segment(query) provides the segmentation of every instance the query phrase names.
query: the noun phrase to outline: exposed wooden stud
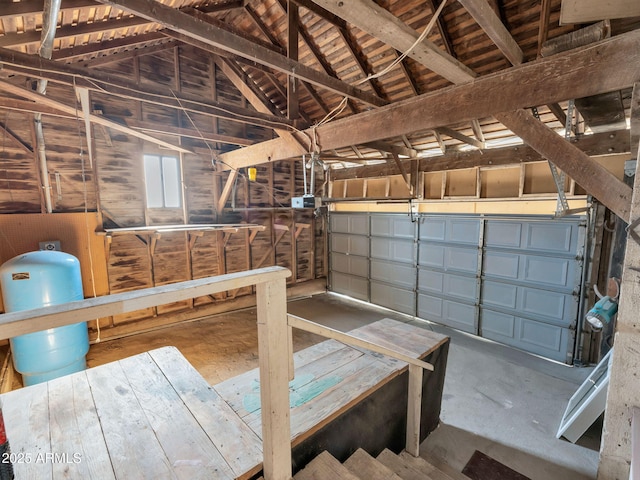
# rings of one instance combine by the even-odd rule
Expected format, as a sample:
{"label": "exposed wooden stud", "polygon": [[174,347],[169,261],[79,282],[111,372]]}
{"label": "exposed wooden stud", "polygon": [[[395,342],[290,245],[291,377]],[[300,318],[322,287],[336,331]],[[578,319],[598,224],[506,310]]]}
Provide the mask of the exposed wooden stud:
{"label": "exposed wooden stud", "polygon": [[524,55],[519,46],[510,33],[506,28],[499,17],[489,5],[486,0],[458,0],[460,2],[512,64],[519,65],[522,63]]}
{"label": "exposed wooden stud", "polygon": [[447,154],[447,150],[446,145],[440,134],[437,130],[433,130],[432,132],[436,140],[443,155]]}
{"label": "exposed wooden stud", "polygon": [[400,170],[403,179],[411,195],[415,194],[414,193],[410,178],[403,166],[398,155],[394,153],[392,153],[392,157],[396,165]]}
{"label": "exposed wooden stud", "polygon": [[422,389],[423,369],[419,366],[413,364],[409,364],[408,371],[409,378],[408,383],[408,394],[406,440],[405,450],[411,455],[415,457],[419,457],[420,441],[420,425],[422,402]]}
{"label": "exposed wooden stud", "polygon": [[289,392],[289,379],[288,338],[286,284],[284,278],[270,282],[257,284],[256,291],[258,318],[258,340],[261,404],[264,412],[270,412],[262,418],[262,432],[264,464],[264,477],[274,480],[290,480],[292,476],[291,463],[291,442]]}

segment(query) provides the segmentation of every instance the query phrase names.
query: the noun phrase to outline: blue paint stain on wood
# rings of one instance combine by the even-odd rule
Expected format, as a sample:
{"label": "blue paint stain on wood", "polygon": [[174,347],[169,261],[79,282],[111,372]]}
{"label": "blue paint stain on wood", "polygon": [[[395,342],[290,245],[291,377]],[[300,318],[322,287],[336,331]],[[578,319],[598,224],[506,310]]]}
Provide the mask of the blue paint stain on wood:
{"label": "blue paint stain on wood", "polygon": [[[325,391],[342,382],[343,378],[335,375],[328,375],[315,381],[315,376],[311,374],[298,375],[289,383],[290,399],[290,407],[293,408],[303,405],[320,395]],[[254,412],[260,409],[260,388],[258,379],[254,379],[252,383],[251,393],[245,395],[243,399],[243,406],[246,411],[250,413]]]}

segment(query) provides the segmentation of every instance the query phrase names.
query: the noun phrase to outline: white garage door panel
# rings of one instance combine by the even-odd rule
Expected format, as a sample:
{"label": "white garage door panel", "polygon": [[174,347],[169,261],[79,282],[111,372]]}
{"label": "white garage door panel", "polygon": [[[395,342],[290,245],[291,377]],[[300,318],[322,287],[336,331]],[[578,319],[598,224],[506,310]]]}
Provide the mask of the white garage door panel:
{"label": "white garage door panel", "polygon": [[413,241],[405,240],[397,240],[388,238],[376,237],[371,237],[371,257],[385,260],[389,260],[412,264],[415,264],[415,250]]}
{"label": "white garage door panel", "polygon": [[379,236],[408,239],[413,240],[415,236],[415,225],[408,216],[388,215],[371,215],[370,226],[370,231],[372,236]]}
{"label": "white garage door panel", "polygon": [[399,286],[403,288],[412,290],[415,289],[416,281],[416,271],[413,265],[385,261],[373,259],[371,261],[371,279],[388,283]]}
{"label": "white garage door panel", "polygon": [[419,265],[444,270],[472,274],[476,274],[478,269],[478,250],[473,248],[453,247],[437,244],[433,244],[421,243],[419,247]]}
{"label": "white garage door panel", "polygon": [[418,295],[418,316],[422,318],[455,328],[470,333],[477,334],[477,307],[473,305],[465,304],[458,301],[450,300],[435,296],[419,292]]}
{"label": "white garage door panel", "polygon": [[368,291],[368,286],[369,284],[368,279],[340,273],[336,272],[331,272],[331,287],[332,291],[353,297],[362,300],[367,301],[369,300]]}
{"label": "white garage door panel", "polygon": [[395,287],[388,284],[379,283],[375,281],[370,281],[371,295],[371,303],[379,305],[410,315],[415,315],[415,292]]}
{"label": "white garage door panel", "polygon": [[476,303],[478,299],[478,280],[474,277],[464,276],[428,270],[422,268],[419,270],[418,283],[418,290],[446,297],[452,297],[464,300],[471,303]]}
{"label": "white garage door panel", "polygon": [[330,227],[332,233],[346,233],[360,235],[368,235],[369,231],[369,217],[365,214],[332,214],[330,218]]}
{"label": "white garage door panel", "polygon": [[369,273],[369,259],[365,257],[341,254],[341,253],[332,252],[331,257],[331,270],[334,272],[338,272],[367,278]]}
{"label": "white garage door panel", "polygon": [[366,257],[369,255],[369,241],[368,237],[363,236],[333,233],[331,236],[331,251],[333,252],[358,255]]}
{"label": "white garage door panel", "polygon": [[561,362],[570,362],[573,342],[573,332],[567,328],[546,324],[532,320],[482,308],[481,313],[481,336],[525,350]]}

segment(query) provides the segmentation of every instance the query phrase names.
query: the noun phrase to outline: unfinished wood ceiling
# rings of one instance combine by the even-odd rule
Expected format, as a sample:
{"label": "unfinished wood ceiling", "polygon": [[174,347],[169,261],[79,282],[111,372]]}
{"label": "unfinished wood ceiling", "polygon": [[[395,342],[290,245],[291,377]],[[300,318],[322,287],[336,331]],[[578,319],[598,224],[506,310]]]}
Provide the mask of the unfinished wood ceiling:
{"label": "unfinished wood ceiling", "polygon": [[[342,118],[379,110],[443,89],[533,62],[544,54],[544,43],[585,26],[559,24],[561,0],[448,0],[437,17],[433,15],[443,0],[351,0],[343,2],[326,0],[232,0],[203,2],[184,0],[156,2],[152,0],[61,0],[51,61],[37,59],[44,24],[52,1],[35,0],[3,1],[0,11],[0,60],[8,83],[0,84],[0,108],[25,109],[25,100],[39,100],[24,88],[25,78],[46,78],[59,84],[108,93],[103,104],[94,100],[85,115],[105,127],[122,129],[122,118],[115,122],[100,116],[111,98],[136,99],[181,110],[188,118],[163,127],[130,119],[125,128],[150,135],[173,134],[169,142],[177,146],[186,139],[212,140],[217,155],[277,136],[297,154],[322,149],[322,158],[335,168],[381,162],[394,157],[431,157],[458,150],[476,150],[518,142],[521,120],[490,114],[468,118],[462,113],[448,117],[466,119],[447,124],[434,119],[427,128],[405,126],[402,134],[354,144],[342,142],[325,149],[315,129],[329,115]],[[629,114],[630,88],[617,89],[607,98],[579,103],[575,132],[624,128]],[[401,53],[395,47],[403,45],[400,32],[417,36],[432,22],[426,41],[383,76],[367,79],[397,61]],[[567,104],[564,100],[537,105],[541,120],[553,130],[563,129]],[[605,25],[593,40],[633,30],[640,24],[639,18],[624,18]],[[247,148],[245,164],[237,163],[237,156],[220,157],[234,168],[277,159]],[[216,102],[201,100],[202,87],[212,77],[202,70],[203,59],[222,76],[211,85]],[[196,128],[198,114],[211,115],[234,126],[224,129]],[[44,114],[60,112],[64,106],[56,102],[38,106]],[[185,71],[193,85],[193,93],[179,80]],[[414,52],[424,47],[430,59],[421,60]],[[465,110],[467,106],[455,101],[450,110]],[[543,89],[543,84],[531,84],[531,91]],[[546,54],[562,51],[562,47],[554,46]],[[157,78],[154,85],[139,79]],[[68,106],[66,116],[74,115]]]}

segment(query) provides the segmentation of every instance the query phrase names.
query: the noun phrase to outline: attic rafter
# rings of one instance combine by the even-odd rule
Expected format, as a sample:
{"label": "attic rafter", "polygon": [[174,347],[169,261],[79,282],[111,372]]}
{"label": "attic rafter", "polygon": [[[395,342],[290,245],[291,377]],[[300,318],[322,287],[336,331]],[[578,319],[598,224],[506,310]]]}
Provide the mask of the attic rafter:
{"label": "attic rafter", "polygon": [[[631,189],[601,166],[567,142],[563,144],[557,142],[557,134],[542,124],[538,125],[530,121],[531,116],[515,107],[515,112],[503,113],[513,109],[496,110],[494,116],[515,134],[522,138],[537,151],[546,154],[549,161],[553,162],[605,205],[623,219],[627,219],[631,200]],[[344,2],[337,0],[313,0],[319,4],[387,44],[401,51],[409,50],[414,44],[419,35],[399,19],[369,0],[351,0],[346,9]],[[435,71],[434,67],[443,68],[442,61],[446,61],[448,65],[447,72],[451,78],[458,76],[453,82],[459,84],[464,84],[476,76],[467,69],[454,59],[425,55],[416,58],[416,54],[433,52],[432,47],[423,41],[413,49],[410,55],[425,66]],[[576,92],[588,82],[581,81],[583,77],[570,83],[575,94],[568,94],[562,99],[582,97]],[[628,58],[620,62],[628,64],[635,51],[624,51]],[[484,19],[497,18],[496,13],[489,9]],[[524,81],[527,88],[531,88],[531,78]],[[472,96],[468,103],[482,103]],[[504,84],[497,89],[505,96]],[[516,85],[511,84],[510,94],[517,89]],[[548,81],[543,79],[542,84],[549,88]],[[457,122],[441,122],[446,126]],[[556,145],[555,152],[548,145]],[[602,42],[594,48],[598,48],[607,42]],[[539,67],[539,61],[530,66]],[[479,84],[481,79],[477,79],[472,83]],[[484,111],[475,116],[487,115]],[[460,108],[470,109],[470,104]],[[584,53],[590,50],[579,50]],[[367,11],[370,15],[362,15]]]}
{"label": "attic rafter", "polygon": [[476,21],[495,44],[513,65],[518,65],[522,63],[524,55],[519,46],[493,9],[489,5],[486,0],[458,0]]}
{"label": "attic rafter", "polygon": [[202,20],[153,0],[99,0],[99,2],[116,6],[148,20],[159,23],[171,30],[198,41],[227,51],[281,71],[281,72],[309,82],[313,84],[364,102],[374,106],[382,106],[385,102],[380,98],[365,92],[346,83],[330,77],[304,65],[239,36],[216,27]]}
{"label": "attic rafter", "polygon": [[[76,115],[78,113],[75,106],[58,101],[34,91],[25,89],[0,79],[0,88],[6,92],[28,99],[43,105],[51,107],[79,119]],[[135,130],[103,117],[91,114],[89,116],[91,122],[119,131],[171,150],[186,153],[192,153],[188,149],[172,144]]]}
{"label": "attic rafter", "polygon": [[86,56],[102,53],[112,49],[121,48],[127,48],[143,50],[145,43],[164,41],[169,42],[173,41],[160,32],[152,32],[150,33],[115,39],[75,46],[54,51],[52,55],[52,60],[67,60],[75,57]]}
{"label": "attic rafter", "polygon": [[[19,2],[7,2],[7,4],[3,4],[0,14],[0,20],[11,17],[21,15],[32,15],[42,13],[45,0],[22,0]],[[233,0],[223,3],[214,3],[200,7],[200,10],[206,13],[213,13],[242,7],[245,0]],[[73,10],[83,8],[96,6],[95,0],[62,0],[60,10]]]}
{"label": "attic rafter", "polygon": [[[446,50],[449,55],[455,58],[456,56],[450,36],[448,32],[446,24],[442,16],[439,16],[437,20],[437,24],[440,34],[442,40]],[[442,0],[427,0],[427,4],[428,4],[430,8],[433,14],[441,4]]]}
{"label": "attic rafter", "polygon": [[[358,51],[349,31],[345,28],[339,28],[338,32],[344,43],[354,59],[365,79],[374,72],[369,67],[366,61],[361,56]],[[385,98],[385,95],[376,79],[368,79],[366,81],[378,97]]]}
{"label": "attic rafter", "polygon": [[[130,28],[148,24],[149,22],[136,17],[127,17],[120,19],[101,21],[74,26],[64,26],[56,29],[56,39],[61,39],[98,33]],[[18,45],[23,45],[40,43],[41,31],[30,31],[25,33],[9,33],[0,37],[0,47],[10,47]]]}
{"label": "attic rafter", "polygon": [[143,90],[137,83],[128,81],[119,76],[110,75],[104,72],[96,73],[88,69],[59,63],[35,56],[0,48],[0,62],[4,70],[33,77],[42,77],[54,82],[70,86],[78,86],[98,91],[105,94],[109,94],[187,111],[225,118],[243,123],[249,123],[269,128],[275,125],[290,124],[288,120],[275,116],[216,102],[205,100],[199,96],[183,93],[172,92],[169,88],[145,85]]}
{"label": "attic rafter", "polygon": [[[640,78],[640,31],[636,30],[584,47],[478,78],[474,81],[440,90],[378,109],[328,123],[317,128],[316,132],[323,150],[329,150],[429,129],[455,124],[490,115],[503,118],[502,112],[565,100],[576,96],[581,97],[626,88]],[[235,168],[262,163],[267,159],[273,160],[289,158],[296,155],[277,139],[223,154],[224,161]],[[629,200],[630,188],[614,178],[615,182],[609,184],[610,194]],[[617,209],[617,214],[626,215],[625,211],[617,208],[618,202],[610,202],[609,195],[598,200]],[[543,140],[558,134],[546,128],[537,130]],[[593,176],[583,180],[582,187],[589,191],[597,179]],[[511,129],[518,130],[518,119],[505,117]],[[572,172],[566,169],[560,158],[554,158],[559,167],[572,177]],[[595,162],[587,157],[586,162],[591,167]],[[414,32],[412,43],[418,35]]]}

